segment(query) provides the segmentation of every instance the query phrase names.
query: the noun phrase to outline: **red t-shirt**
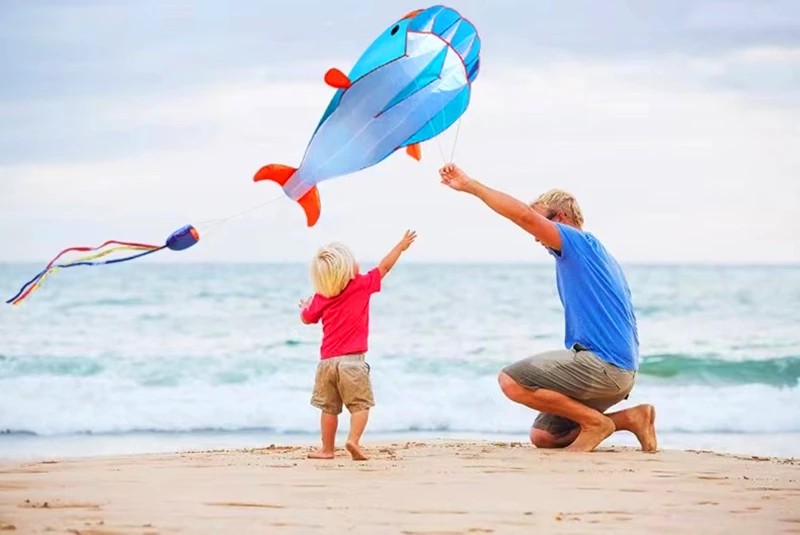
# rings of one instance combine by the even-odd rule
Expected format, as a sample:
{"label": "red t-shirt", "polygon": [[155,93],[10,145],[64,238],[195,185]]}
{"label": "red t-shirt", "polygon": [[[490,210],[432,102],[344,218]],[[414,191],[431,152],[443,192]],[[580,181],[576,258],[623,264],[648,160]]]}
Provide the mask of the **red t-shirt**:
{"label": "red t-shirt", "polygon": [[369,302],[372,294],[381,291],[381,275],[377,267],[364,274],[358,274],[338,296],[329,299],[316,293],[308,305],[301,313],[306,322],[316,323],[322,320],[323,334],[320,353],[322,359],[354,353],[366,352],[368,348],[369,316]]}

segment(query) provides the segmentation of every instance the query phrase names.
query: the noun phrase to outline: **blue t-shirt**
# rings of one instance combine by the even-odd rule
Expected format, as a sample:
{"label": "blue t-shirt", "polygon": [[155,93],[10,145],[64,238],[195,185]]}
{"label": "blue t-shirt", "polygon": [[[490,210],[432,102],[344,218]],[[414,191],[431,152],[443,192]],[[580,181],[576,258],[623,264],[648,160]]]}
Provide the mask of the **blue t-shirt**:
{"label": "blue t-shirt", "polygon": [[555,257],[558,293],[565,311],[565,343],[567,348],[572,348],[577,343],[592,351],[604,360],[626,370],[637,370],[639,362],[639,346],[636,320],[629,287],[621,267],[605,248],[592,234],[567,225],[556,223],[562,242],[560,254],[547,249]]}

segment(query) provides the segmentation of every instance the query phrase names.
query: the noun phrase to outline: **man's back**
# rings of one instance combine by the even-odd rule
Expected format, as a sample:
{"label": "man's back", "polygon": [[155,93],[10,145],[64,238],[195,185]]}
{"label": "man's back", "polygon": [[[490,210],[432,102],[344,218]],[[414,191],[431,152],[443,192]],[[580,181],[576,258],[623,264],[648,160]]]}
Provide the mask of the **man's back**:
{"label": "man's back", "polygon": [[556,270],[559,295],[565,311],[565,343],[568,348],[577,343],[592,351],[608,362],[627,370],[638,370],[638,337],[635,313],[628,284],[621,268],[617,262],[605,248],[592,234],[558,222],[557,226],[561,237],[561,254],[552,253],[556,260]]}

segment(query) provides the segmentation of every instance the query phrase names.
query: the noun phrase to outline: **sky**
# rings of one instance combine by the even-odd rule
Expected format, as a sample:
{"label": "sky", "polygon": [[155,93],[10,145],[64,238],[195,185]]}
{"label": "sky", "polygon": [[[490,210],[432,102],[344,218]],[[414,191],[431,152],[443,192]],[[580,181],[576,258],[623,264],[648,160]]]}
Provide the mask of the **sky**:
{"label": "sky", "polygon": [[108,239],[162,243],[171,232],[185,224],[235,216],[187,251],[152,255],[153,261],[274,262],[308,260],[319,245],[335,240],[349,244],[359,258],[379,260],[410,227],[419,232],[407,262],[549,262],[549,256],[532,238],[472,197],[443,187],[436,171],[450,159],[484,183],[527,201],[555,186],[573,192],[583,209],[587,226],[620,261],[630,263],[800,263],[798,209],[800,187],[800,1],[574,0],[453,0],[449,5],[475,24],[482,38],[481,71],[473,86],[472,103],[458,126],[423,145],[421,163],[400,152],[364,171],[319,184],[323,215],[315,228],[307,228],[302,210],[273,183],[254,183],[251,176],[267,162],[298,166],[312,133],[334,91],[322,83],[325,70],[335,66],[347,72],[371,41],[398,18],[425,5],[408,1],[298,0],[283,3],[244,0],[223,4],[209,0],[69,1],[7,0],[0,3],[0,261],[46,261],[66,246],[99,244]]}

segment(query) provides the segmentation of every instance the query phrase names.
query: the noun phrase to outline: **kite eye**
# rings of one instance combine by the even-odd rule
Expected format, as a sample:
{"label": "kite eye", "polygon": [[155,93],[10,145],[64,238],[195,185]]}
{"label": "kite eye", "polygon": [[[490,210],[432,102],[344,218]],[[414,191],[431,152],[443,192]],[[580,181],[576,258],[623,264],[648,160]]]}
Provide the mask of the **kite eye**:
{"label": "kite eye", "polygon": [[390,33],[391,35],[395,35],[398,31],[399,29],[399,25],[395,25],[392,29]]}

